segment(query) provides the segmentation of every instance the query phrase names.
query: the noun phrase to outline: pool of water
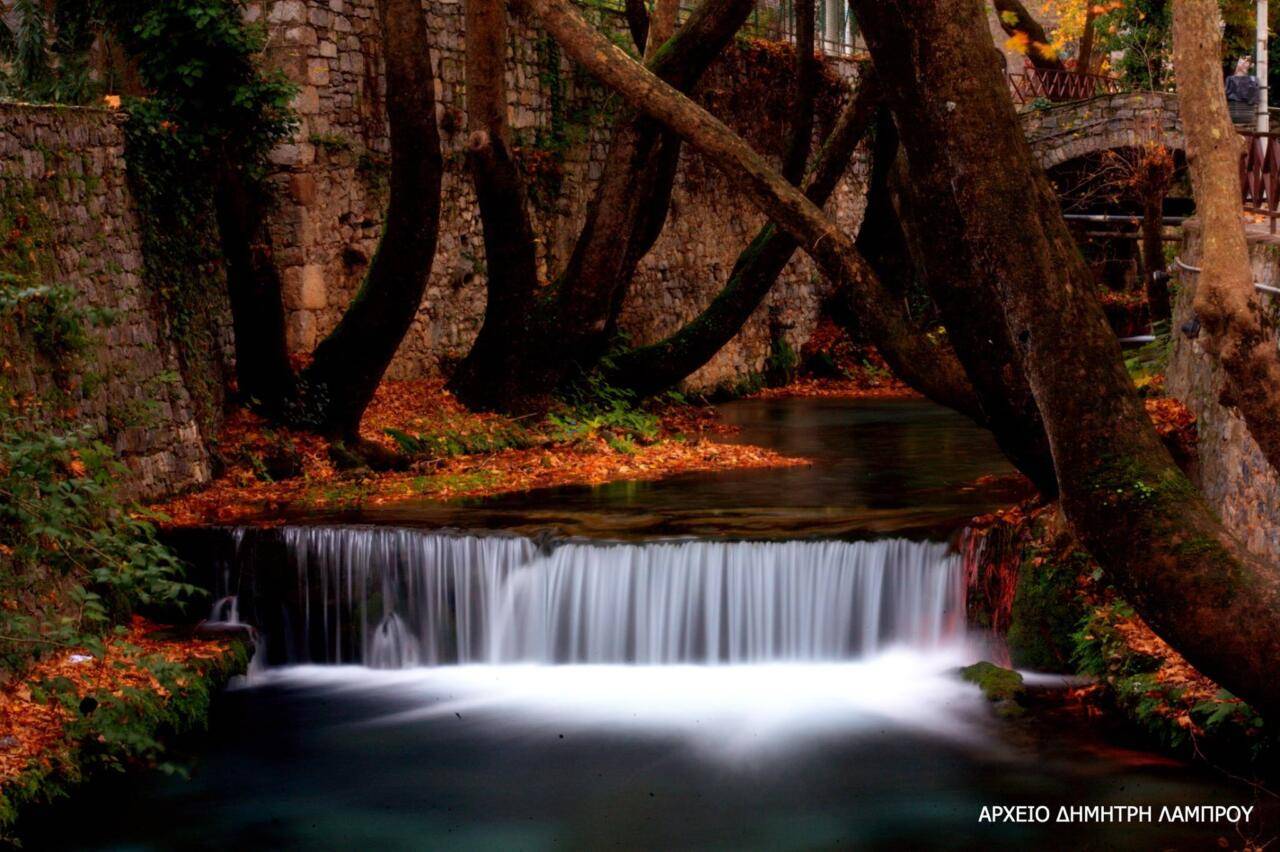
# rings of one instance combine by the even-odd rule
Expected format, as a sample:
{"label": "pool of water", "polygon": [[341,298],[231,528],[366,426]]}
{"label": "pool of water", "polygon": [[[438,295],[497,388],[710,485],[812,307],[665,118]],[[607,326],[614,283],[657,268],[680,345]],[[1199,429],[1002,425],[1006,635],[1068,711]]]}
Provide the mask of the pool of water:
{"label": "pool of water", "polygon": [[[724,407],[744,439],[814,460],[805,468],[677,477],[659,482],[558,489],[441,506],[421,504],[294,520],[295,526],[267,532],[213,531],[187,542],[209,556],[224,604],[263,627],[263,660],[275,663],[217,699],[209,737],[187,744],[179,760],[191,776],[136,775],[99,782],[27,824],[30,848],[103,849],[818,849],[1235,848],[1276,834],[1277,803],[1217,772],[1166,758],[1053,699],[1018,721],[999,720],[978,690],[957,677],[956,668],[982,656],[982,645],[964,633],[961,570],[942,542],[970,516],[1009,503],[1018,489],[981,479],[1010,473],[988,435],[956,416],[922,401],[744,401]],[[979,821],[984,805],[1253,805],[1250,824],[990,824]],[[474,534],[489,529],[586,537],[570,542]],[[466,663],[381,670],[351,663],[401,666],[431,660]],[[843,539],[785,544],[738,539]],[[436,535],[436,527],[470,528],[472,535]],[[1049,696],[1066,688],[1050,677]]]}
{"label": "pool of water", "polygon": [[783,399],[737,401],[721,407],[723,418],[741,431],[724,440],[751,443],[814,462],[804,467],[683,475],[650,482],[625,481],[596,486],[561,487],[445,504],[411,501],[359,511],[295,516],[295,520],[490,529],[613,538],[637,538],[678,535],[765,538],[827,537],[860,538],[887,535],[941,539],[970,518],[1028,496],[1025,485],[1009,477],[1013,472],[989,434],[965,418],[924,400]]}
{"label": "pool of water", "polygon": [[[222,697],[213,720],[211,739],[200,748],[190,780],[152,776],[99,783],[38,826],[33,848],[136,849],[768,849],[1216,848],[1220,837],[1240,848],[1233,825],[991,825],[978,822],[984,804],[1254,804],[1251,792],[1200,770],[1109,742],[1096,726],[1068,716],[1015,725],[995,720],[981,695],[949,674],[962,655],[897,651],[860,663],[735,666],[466,666],[384,672],[354,667],[306,666],[281,669]],[[1277,823],[1274,806],[1245,829],[1253,838]]]}

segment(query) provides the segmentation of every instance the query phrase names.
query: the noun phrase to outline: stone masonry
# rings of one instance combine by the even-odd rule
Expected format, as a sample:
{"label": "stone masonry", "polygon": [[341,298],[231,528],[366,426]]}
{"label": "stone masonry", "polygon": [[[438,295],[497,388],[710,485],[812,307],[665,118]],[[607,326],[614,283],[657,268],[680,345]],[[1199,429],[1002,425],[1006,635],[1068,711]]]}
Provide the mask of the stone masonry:
{"label": "stone masonry", "polygon": [[[251,5],[249,17],[267,21],[271,38],[270,58],[300,86],[294,105],[302,121],[296,137],[273,152],[278,208],[271,223],[274,249],[283,274],[290,347],[305,353],[336,324],[362,280],[377,244],[384,207],[388,145],[382,90],[379,29],[373,0],[269,0]],[[446,166],[439,247],[422,308],[390,370],[395,379],[443,374],[466,353],[482,319],[485,300],[485,266],[480,224],[463,151],[465,136],[463,5],[459,0],[426,0]],[[551,279],[570,254],[593,186],[603,167],[609,117],[619,106],[600,87],[570,66],[545,34],[514,24],[508,58],[511,122],[518,146],[546,149],[557,128],[562,177],[530,183],[544,274]],[[641,265],[623,309],[620,329],[638,344],[658,339],[695,315],[723,285],[734,260],[764,221],[750,204],[696,154],[685,154],[665,232]],[[763,366],[773,335],[784,334],[796,350],[807,339],[829,287],[806,257],[796,257],[744,331],[689,383],[698,390],[734,381]],[[829,206],[844,227],[855,229],[862,210],[863,162],[860,158]],[[749,136],[758,115],[721,116]],[[713,68],[706,86],[714,86],[718,70]]]}
{"label": "stone masonry", "polygon": [[[1184,401],[1196,415],[1199,440],[1198,479],[1201,490],[1227,526],[1255,555],[1270,558],[1280,552],[1280,480],[1261,452],[1238,413],[1220,402],[1225,380],[1216,359],[1204,351],[1201,342],[1175,332],[1173,352],[1167,374],[1168,393]],[[1280,285],[1280,240],[1266,233],[1265,225],[1249,231],[1249,245],[1255,281],[1274,287]],[[1195,315],[1192,309],[1198,275],[1184,271],[1178,276],[1172,328],[1179,329]],[[1180,255],[1188,265],[1199,266],[1201,237],[1197,220],[1185,224]],[[1265,309],[1275,314],[1277,297],[1260,293]]]}
{"label": "stone masonry", "polygon": [[[14,230],[29,230],[35,235],[39,266],[50,279],[42,284],[67,286],[75,290],[77,306],[109,313],[110,322],[95,327],[78,393],[77,415],[112,445],[133,474],[124,485],[131,495],[145,499],[168,495],[209,479],[210,460],[161,313],[143,284],[139,223],[126,182],[121,114],[99,110],[0,104],[0,190]],[[27,348],[9,354],[4,365],[6,384],[20,393],[49,387],[51,369]]]}

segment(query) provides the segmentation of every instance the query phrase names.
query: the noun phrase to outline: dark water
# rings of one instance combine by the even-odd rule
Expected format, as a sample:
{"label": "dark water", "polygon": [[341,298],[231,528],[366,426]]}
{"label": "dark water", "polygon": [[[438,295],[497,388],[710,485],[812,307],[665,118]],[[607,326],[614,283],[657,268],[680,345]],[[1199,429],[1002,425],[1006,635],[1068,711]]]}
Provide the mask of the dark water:
{"label": "dark water", "polygon": [[[1050,708],[1014,724],[998,720],[978,691],[952,674],[980,650],[958,642],[838,662],[734,665],[473,665],[381,671],[352,666],[296,666],[270,670],[219,698],[209,738],[189,744],[190,780],[156,774],[108,779],[28,823],[29,848],[74,849],[912,849],[1168,849],[1235,848],[1276,835],[1280,818],[1273,800],[1256,803],[1254,791],[1210,770],[1144,751],[1098,722]],[[682,533],[736,537],[901,535],[942,539],[967,517],[1009,502],[1010,493],[974,481],[1009,470],[986,435],[948,413],[922,402],[785,401],[739,403],[725,408],[747,439],[816,460],[808,469],[691,476],[655,483],[559,489],[465,505],[384,509],[359,516],[364,522],[553,530],[618,539]],[[978,822],[983,805],[1133,804],[1256,805],[1251,824],[991,825]]]}
{"label": "dark water", "polygon": [[969,518],[1021,499],[1027,493],[1015,482],[978,483],[979,478],[1013,473],[988,433],[957,414],[922,400],[791,399],[738,401],[721,407],[726,421],[742,429],[727,440],[759,445],[815,462],[807,467],[685,475],[652,482],[616,482],[598,486],[553,488],[445,505],[413,502],[310,518],[318,520],[443,527],[500,529],[617,538],[682,535],[764,538],[825,537],[862,538],[889,534],[920,538],[943,538]]}
{"label": "dark water", "polygon": [[[924,694],[899,697],[948,702],[958,730],[910,712],[882,714],[856,702],[849,709],[825,705],[810,687],[790,690],[789,704],[820,709],[780,719],[756,719],[717,709],[715,696],[695,694],[677,723],[649,705],[632,711],[612,703],[588,713],[562,710],[582,698],[561,680],[557,700],[521,699],[493,704],[456,699],[455,685],[369,679],[362,673],[300,671],[254,689],[231,692],[222,700],[190,781],[154,777],[97,784],[39,826],[34,848],[119,849],[807,849],[834,848],[909,849],[1202,849],[1241,846],[1241,836],[1228,825],[988,825],[977,822],[983,804],[1250,804],[1250,792],[1171,761],[1109,745],[1071,720],[1042,722],[1040,731],[1012,728],[985,715],[980,697]],[[1257,809],[1245,836],[1256,838],[1277,822],[1274,806],[1262,825]],[[609,684],[609,672],[583,672],[583,679]],[[653,687],[653,702],[673,700],[669,691]],[[690,685],[679,682],[680,700],[690,701]],[[750,698],[731,690],[726,704]],[[423,707],[436,709],[426,718],[413,717]]]}

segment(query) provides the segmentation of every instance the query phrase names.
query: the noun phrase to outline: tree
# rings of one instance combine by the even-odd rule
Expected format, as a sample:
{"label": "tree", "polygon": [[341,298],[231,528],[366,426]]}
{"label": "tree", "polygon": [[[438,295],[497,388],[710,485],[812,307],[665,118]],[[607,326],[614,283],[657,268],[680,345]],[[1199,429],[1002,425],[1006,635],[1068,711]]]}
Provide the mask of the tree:
{"label": "tree", "polygon": [[378,10],[382,29],[385,61],[387,114],[390,127],[391,157],[389,203],[378,247],[362,286],[335,329],[315,349],[310,365],[300,374],[294,405],[294,417],[333,437],[357,443],[360,419],[419,309],[434,258],[438,232],[442,162],[435,112],[434,79],[425,14],[418,0],[378,0]]}
{"label": "tree", "polygon": [[[523,412],[544,410],[555,392],[586,368],[593,366],[606,349],[635,267],[660,234],[668,211],[681,141],[648,116],[634,111],[621,117],[615,125],[604,169],[581,231],[563,272],[546,287],[538,282],[532,234],[520,176],[513,168],[505,173],[506,192],[492,191],[493,176],[472,165],[485,231],[488,303],[482,327],[471,349],[450,380],[450,388],[467,406]],[[733,37],[753,8],[751,0],[708,0],[662,45],[651,44],[675,23],[671,4],[661,4],[646,35],[646,65],[654,74],[682,91],[690,91]],[[496,28],[505,33],[505,14],[496,0],[476,0],[479,6],[498,10],[477,16],[477,23],[489,31],[488,42],[496,44]],[[488,111],[487,144],[499,144],[505,133],[506,111],[469,102],[468,111]],[[468,50],[468,72],[497,82],[502,63]],[[481,143],[473,130],[472,145]]]}
{"label": "tree", "polygon": [[286,106],[293,89],[280,73],[264,73],[258,65],[263,33],[244,24],[239,4],[220,0],[111,0],[113,14],[126,48],[138,62],[144,79],[172,118],[207,170],[225,267],[234,330],[237,378],[241,395],[275,419],[356,444],[360,419],[420,304],[435,250],[442,164],[435,118],[433,73],[424,14],[415,0],[378,0],[385,47],[387,113],[391,130],[392,156],[389,205],[380,246],[360,290],[334,331],[317,347],[309,367],[295,376],[286,347],[280,278],[263,220],[270,205],[262,182],[267,152],[294,129],[293,119]]}
{"label": "tree", "polygon": [[[967,245],[973,273],[954,285],[996,297],[1048,433],[1065,512],[1075,531],[1112,581],[1156,632],[1204,672],[1266,713],[1280,708],[1280,688],[1270,671],[1280,647],[1280,571],[1249,556],[1223,526],[1162,446],[1122,365],[1118,344],[1107,325],[1086,266],[1065,225],[1049,183],[1033,159],[1001,80],[998,60],[988,46],[979,4],[973,0],[908,0],[895,4],[855,0],[855,8],[900,127],[913,175],[946,175],[963,228],[955,232]],[[942,157],[937,157],[936,139],[948,140]],[[935,247],[943,254],[951,249],[949,240]]]}
{"label": "tree", "polygon": [[[894,4],[857,0],[855,7],[897,118],[913,176],[946,174],[961,226],[950,232],[966,244],[971,273],[953,282],[984,303],[997,304],[1045,425],[1065,510],[1077,534],[1150,626],[1203,671],[1265,712],[1280,710],[1280,687],[1269,670],[1280,649],[1280,573],[1249,556],[1224,528],[1163,447],[1121,362],[1119,347],[1106,322],[1086,266],[1066,226],[1047,180],[1033,159],[1009,99],[977,0],[903,0]],[[845,235],[827,226],[821,213],[718,121],[629,61],[580,20],[564,0],[525,0],[525,5],[574,58],[636,105],[684,136],[721,167],[736,174],[765,213],[797,236],[816,261],[849,279],[886,355],[902,356],[875,302],[883,295]],[[948,140],[943,158],[920,158],[920,140]],[[935,247],[944,255],[954,248],[949,239]]]}
{"label": "tree", "polygon": [[[673,387],[709,361],[738,332],[762,302],[798,247],[794,238],[767,222],[736,260],[724,288],[696,318],[662,340],[611,356],[603,371],[606,381],[643,397]],[[860,82],[858,92],[842,110],[822,148],[804,187],[806,196],[817,206],[825,204],[845,172],[869,124],[879,98],[873,80],[869,75]],[[813,129],[818,64],[814,51],[813,4],[797,4],[797,66],[789,140],[783,156],[782,176],[797,186],[804,176]]]}
{"label": "tree", "polygon": [[993,0],[993,4],[1002,28],[1009,37],[1025,45],[1025,53],[1035,67],[1042,70],[1061,71],[1066,69],[1057,51],[1052,46],[1052,40],[1041,25],[1027,10],[1020,0]]}
{"label": "tree", "polygon": [[1193,308],[1202,325],[1205,348],[1223,364],[1229,401],[1236,406],[1272,467],[1280,471],[1280,358],[1272,329],[1263,324],[1263,309],[1257,298],[1241,214],[1241,192],[1239,172],[1240,139],[1231,122],[1221,81],[1219,13],[1216,0],[1174,0],[1173,35],[1180,104],[1187,145],[1187,155],[1201,228],[1203,249]]}
{"label": "tree", "polygon": [[574,60],[636,107],[676,132],[731,176],[760,209],[804,248],[822,270],[850,294],[862,325],[894,372],[927,396],[985,422],[984,415],[947,341],[916,327],[898,299],[892,298],[855,248],[852,240],[796,187],[775,171],[766,160],[720,121],[634,61],[584,21],[568,4],[559,0],[527,0],[519,8],[534,16]]}

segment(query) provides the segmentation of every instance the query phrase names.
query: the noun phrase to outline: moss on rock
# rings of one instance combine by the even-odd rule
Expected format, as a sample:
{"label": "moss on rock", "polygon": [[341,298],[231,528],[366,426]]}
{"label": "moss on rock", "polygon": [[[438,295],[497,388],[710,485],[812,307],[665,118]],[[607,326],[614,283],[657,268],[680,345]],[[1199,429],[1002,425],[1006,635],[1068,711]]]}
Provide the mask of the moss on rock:
{"label": "moss on rock", "polygon": [[987,661],[981,661],[972,665],[962,668],[958,672],[961,678],[978,686],[988,700],[992,702],[998,715],[1005,718],[1020,716],[1025,712],[1022,702],[1026,694],[1023,676],[1015,671],[997,666]]}

